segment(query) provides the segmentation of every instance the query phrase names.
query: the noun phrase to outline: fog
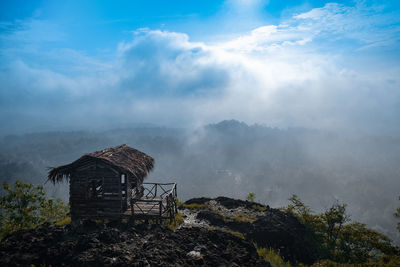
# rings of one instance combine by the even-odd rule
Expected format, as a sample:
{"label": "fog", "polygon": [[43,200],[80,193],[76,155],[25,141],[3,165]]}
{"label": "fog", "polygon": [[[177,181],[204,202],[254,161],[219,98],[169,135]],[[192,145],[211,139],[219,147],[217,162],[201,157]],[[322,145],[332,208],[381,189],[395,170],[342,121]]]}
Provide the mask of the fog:
{"label": "fog", "polygon": [[[52,167],[70,163],[85,153],[124,143],[143,151],[155,158],[155,170],[148,176],[148,181],[171,182],[178,182],[178,197],[183,200],[198,196],[227,196],[244,199],[250,191],[255,193],[257,201],[279,208],[288,204],[287,200],[292,194],[296,194],[316,212],[324,210],[337,201],[348,204],[348,212],[353,219],[367,224],[371,227],[384,233],[399,242],[399,236],[393,214],[399,205],[398,199],[400,184],[400,138],[391,136],[345,135],[340,133],[300,128],[281,129],[258,125],[249,125],[243,122],[231,120],[202,126],[195,129],[146,126],[115,129],[106,131],[54,132],[6,136],[1,141],[0,175],[3,181],[13,181],[17,179],[28,182],[45,183],[47,167]],[[68,184],[54,185],[47,183],[46,189],[51,197],[63,197],[68,202]]]}

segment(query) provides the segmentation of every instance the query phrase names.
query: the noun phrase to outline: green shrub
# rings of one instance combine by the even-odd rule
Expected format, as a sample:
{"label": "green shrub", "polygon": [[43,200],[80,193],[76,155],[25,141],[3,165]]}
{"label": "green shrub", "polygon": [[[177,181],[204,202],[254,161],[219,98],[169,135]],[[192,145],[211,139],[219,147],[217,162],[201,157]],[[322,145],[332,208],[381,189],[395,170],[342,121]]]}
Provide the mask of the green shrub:
{"label": "green shrub", "polygon": [[255,200],[255,193],[251,193],[253,192],[249,193],[247,197],[246,196],[246,200],[250,202],[254,202]]}
{"label": "green shrub", "polygon": [[372,263],[377,264],[378,259],[384,255],[391,256],[399,254],[399,248],[393,245],[391,240],[386,236],[374,230],[367,228],[366,225],[358,222],[350,222],[349,216],[346,213],[346,204],[335,203],[325,211],[319,214],[314,214],[309,207],[304,204],[295,194],[288,200],[292,203],[288,205],[285,211],[294,215],[302,223],[315,234],[316,238],[315,242],[318,246],[320,259],[329,260],[332,264],[341,263],[336,266],[348,266],[343,263],[363,264],[363,266],[368,266],[367,264]]}
{"label": "green shrub", "polygon": [[35,186],[31,184],[16,181],[13,188],[7,183],[3,183],[4,195],[0,197],[0,239],[8,234],[21,229],[27,229],[36,227],[45,222],[49,222],[53,223],[65,219],[69,210],[69,207],[63,203],[61,199],[47,199],[42,185]]}

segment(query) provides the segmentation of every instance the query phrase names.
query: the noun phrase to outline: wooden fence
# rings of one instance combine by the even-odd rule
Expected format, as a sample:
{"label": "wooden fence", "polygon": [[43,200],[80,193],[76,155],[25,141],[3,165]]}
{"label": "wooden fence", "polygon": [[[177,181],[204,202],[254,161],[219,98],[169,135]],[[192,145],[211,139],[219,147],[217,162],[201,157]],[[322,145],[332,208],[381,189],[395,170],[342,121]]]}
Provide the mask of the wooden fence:
{"label": "wooden fence", "polygon": [[177,211],[177,206],[176,202],[177,194],[177,187],[176,183],[144,183],[143,185],[144,189],[143,196],[140,197],[133,195],[131,201],[131,215],[133,219],[155,219],[158,221],[165,219],[173,220]]}

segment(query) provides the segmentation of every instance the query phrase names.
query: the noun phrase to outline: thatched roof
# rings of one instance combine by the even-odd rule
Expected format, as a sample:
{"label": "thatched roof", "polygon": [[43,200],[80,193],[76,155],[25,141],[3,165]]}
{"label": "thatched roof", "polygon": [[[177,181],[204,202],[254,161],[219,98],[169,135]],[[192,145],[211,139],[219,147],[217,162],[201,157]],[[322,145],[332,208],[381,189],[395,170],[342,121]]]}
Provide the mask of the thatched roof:
{"label": "thatched roof", "polygon": [[122,172],[132,174],[134,177],[143,181],[144,178],[154,165],[154,159],[151,157],[140,151],[123,144],[123,145],[118,146],[105,149],[84,155],[75,161],[69,164],[50,169],[48,173],[48,180],[54,183],[62,181],[64,178],[68,178],[73,171],[84,162],[88,160],[95,159],[100,160],[111,165]]}

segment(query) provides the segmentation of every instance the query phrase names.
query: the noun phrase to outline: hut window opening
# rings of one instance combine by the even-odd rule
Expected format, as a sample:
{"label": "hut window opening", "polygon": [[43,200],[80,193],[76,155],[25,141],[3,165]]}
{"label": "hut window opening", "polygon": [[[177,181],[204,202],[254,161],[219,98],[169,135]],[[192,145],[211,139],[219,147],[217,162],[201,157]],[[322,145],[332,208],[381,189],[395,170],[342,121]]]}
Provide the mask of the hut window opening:
{"label": "hut window opening", "polygon": [[89,185],[89,198],[92,199],[102,199],[103,197],[103,179],[96,179],[91,181]]}
{"label": "hut window opening", "polygon": [[121,177],[121,184],[125,184],[125,174],[122,174]]}

